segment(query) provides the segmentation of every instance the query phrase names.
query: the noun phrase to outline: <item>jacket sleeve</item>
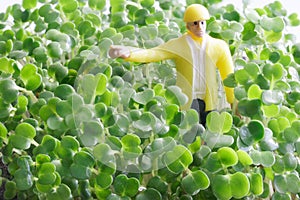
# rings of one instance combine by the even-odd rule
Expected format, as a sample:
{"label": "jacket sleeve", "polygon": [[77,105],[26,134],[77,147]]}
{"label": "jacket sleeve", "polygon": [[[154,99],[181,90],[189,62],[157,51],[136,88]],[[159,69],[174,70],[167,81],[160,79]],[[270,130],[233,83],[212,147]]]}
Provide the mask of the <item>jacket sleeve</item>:
{"label": "jacket sleeve", "polygon": [[162,48],[160,46],[149,49],[133,48],[130,49],[130,56],[124,60],[127,60],[125,61],[138,62],[147,63],[152,62],[156,62],[168,59],[172,59],[174,56],[168,49]]}
{"label": "jacket sleeve", "polygon": [[[217,50],[220,52],[220,56],[216,64],[216,65],[218,68],[219,69],[222,80],[223,80],[230,74],[234,72],[234,66],[231,54],[229,48],[229,47],[225,41],[221,41],[221,42]],[[224,87],[225,90],[228,103],[233,103],[234,99],[234,92],[233,88]]]}

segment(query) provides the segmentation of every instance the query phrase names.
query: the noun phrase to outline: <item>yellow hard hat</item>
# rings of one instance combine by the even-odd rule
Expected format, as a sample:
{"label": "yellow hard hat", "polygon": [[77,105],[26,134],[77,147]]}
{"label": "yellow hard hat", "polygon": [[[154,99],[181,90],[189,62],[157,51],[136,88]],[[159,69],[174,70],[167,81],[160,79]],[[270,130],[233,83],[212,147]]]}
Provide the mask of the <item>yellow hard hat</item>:
{"label": "yellow hard hat", "polygon": [[206,7],[205,7],[200,4],[190,4],[192,5],[188,6],[184,14],[184,22],[191,22],[203,20],[208,20],[210,18],[209,13]]}

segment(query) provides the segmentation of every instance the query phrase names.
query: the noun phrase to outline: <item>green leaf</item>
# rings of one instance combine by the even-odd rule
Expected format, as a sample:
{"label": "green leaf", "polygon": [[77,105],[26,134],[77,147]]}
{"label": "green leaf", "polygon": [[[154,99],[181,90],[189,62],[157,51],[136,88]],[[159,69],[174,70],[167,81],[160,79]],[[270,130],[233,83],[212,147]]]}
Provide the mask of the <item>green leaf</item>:
{"label": "green leaf", "polygon": [[0,124],[0,137],[3,138],[7,138],[7,132],[8,132],[5,126],[5,124],[4,126],[1,122]]}
{"label": "green leaf", "polygon": [[80,35],[82,35],[86,38],[90,37],[91,36],[95,33],[96,29],[95,29],[90,21],[82,21],[78,26],[78,30]]}
{"label": "green leaf", "polygon": [[12,73],[14,72],[14,68],[13,67],[14,61],[11,59],[6,58],[8,57],[3,57],[1,58],[0,59],[0,71],[7,73],[13,74]]}
{"label": "green leaf", "polygon": [[258,23],[260,19],[260,15],[258,14],[256,10],[247,8],[246,10],[245,8],[245,14],[247,18],[248,19],[255,24],[256,24]]}
{"label": "green leaf", "polygon": [[253,162],[252,158],[250,157],[248,153],[244,151],[239,149],[236,153],[237,153],[238,159],[241,164],[245,166],[248,166],[252,164]]}
{"label": "green leaf", "polygon": [[104,38],[100,40],[99,45],[98,45],[101,50],[102,48],[102,51],[100,55],[102,57],[107,57],[107,51],[110,47],[110,46],[114,44],[112,40],[113,39],[108,38]]}
{"label": "green leaf", "polygon": [[63,43],[70,43],[71,41],[70,42],[70,37],[66,34],[59,31],[55,29],[51,29],[46,32],[46,38],[49,40],[59,42],[62,44]]}
{"label": "green leaf", "polygon": [[[79,137],[83,145],[84,144],[86,146],[92,146],[96,145],[99,141],[101,141],[103,134],[103,125],[96,121],[86,121],[88,122],[83,122],[83,125],[82,132]],[[85,116],[86,114],[90,115],[90,111],[88,110],[87,109],[87,114],[83,113]]]}
{"label": "green leaf", "polygon": [[230,21],[240,21],[240,14],[236,11],[230,11],[232,12],[227,12],[223,14],[224,19],[226,19]]}
{"label": "green leaf", "polygon": [[165,194],[167,192],[168,188],[168,184],[164,181],[158,176],[153,176],[155,177],[152,177],[149,181],[147,185],[147,188],[152,188],[158,191],[162,194]]}
{"label": "green leaf", "polygon": [[265,116],[270,118],[273,117],[277,116],[278,115],[280,110],[279,105],[272,104],[268,106],[267,105],[263,105],[262,109],[263,109]]}
{"label": "green leaf", "polygon": [[140,138],[136,135],[132,134],[128,134],[124,136],[123,136],[121,140],[123,151],[124,149],[124,157],[127,158],[134,158],[139,156],[142,152],[142,150],[140,146],[139,146],[141,142]]}
{"label": "green leaf", "polygon": [[290,123],[288,119],[286,118],[287,117],[281,116],[276,119],[271,119],[268,124],[268,127],[273,131],[274,135],[277,135],[281,132],[287,128],[290,127]]}
{"label": "green leaf", "polygon": [[250,189],[251,193],[254,193],[252,194],[259,196],[257,195],[261,195],[264,191],[263,183],[263,179],[262,175],[257,173],[252,173],[254,174],[251,174],[249,178],[250,182]]}
{"label": "green leaf", "polygon": [[192,163],[193,159],[191,152],[185,147],[181,145],[177,145],[172,151],[166,153],[163,160],[165,165],[169,168],[168,169],[175,173],[179,173],[186,169],[191,163]]}
{"label": "green leaf", "polygon": [[[187,143],[191,144],[192,145],[191,147],[194,145],[192,144],[197,144],[196,140],[197,140],[197,137],[203,135],[204,131],[205,131],[204,127],[199,124],[194,124],[196,125],[193,125],[191,129],[184,133],[183,138],[183,140]],[[194,143],[195,141],[196,143]]]}
{"label": "green leaf", "polygon": [[296,169],[298,164],[297,162],[297,158],[290,152],[286,153],[282,158],[282,159],[285,171],[292,171]]}
{"label": "green leaf", "polygon": [[18,89],[18,87],[14,81],[9,79],[1,79],[0,82],[0,95],[4,102],[6,103],[10,103],[16,100],[17,100],[19,92]]}
{"label": "green leaf", "polygon": [[255,30],[256,25],[254,23],[250,22],[246,22],[244,25],[244,30],[242,32],[242,40],[246,41],[252,39],[258,34]]}
{"label": "green leaf", "polygon": [[36,61],[40,63],[42,63],[46,62],[48,58],[47,55],[47,51],[45,47],[38,47],[33,50],[33,55]]}
{"label": "green leaf", "polygon": [[283,133],[283,138],[288,142],[293,143],[298,140],[299,136],[297,129],[295,129],[291,127],[287,128],[286,128]]}
{"label": "green leaf", "polygon": [[134,96],[132,97],[134,101],[135,101],[140,104],[144,105],[151,100],[154,96],[154,91],[152,89],[149,89],[145,90],[141,92],[134,94]]}
{"label": "green leaf", "polygon": [[232,88],[235,88],[237,85],[234,75],[234,73],[232,73],[228,75],[223,81],[224,86]]}
{"label": "green leaf", "polygon": [[138,10],[134,13],[134,22],[139,25],[146,25],[145,19],[146,21],[146,19],[149,15],[150,14],[148,10],[143,8]]}
{"label": "green leaf", "polygon": [[182,92],[180,88],[176,86],[169,86],[166,91],[165,93],[165,97],[166,97],[168,102],[171,103],[172,103],[176,104],[180,106],[181,106],[188,102],[186,101],[188,100],[186,95],[183,93]]}
{"label": "green leaf", "polygon": [[261,99],[262,92],[263,92],[259,86],[260,85],[254,84],[252,84],[249,88],[247,93],[248,97],[250,100],[253,99]]}
{"label": "green leaf", "polygon": [[290,173],[292,174],[287,174],[286,176],[286,180],[288,187],[288,191],[294,194],[296,194],[300,192],[300,180],[299,176],[298,176],[295,174],[294,174]]}
{"label": "green leaf", "polygon": [[257,78],[257,77],[260,72],[260,67],[255,63],[247,63],[245,67],[245,69],[250,76],[253,80]]}
{"label": "green leaf", "polygon": [[57,113],[59,116],[64,118],[73,113],[72,106],[68,101],[62,100],[63,101],[59,101],[56,105],[56,109]]}
{"label": "green leaf", "polygon": [[264,15],[261,19],[260,22],[261,25],[265,30],[270,31],[272,30],[273,31],[277,33],[282,31],[284,29],[285,25],[283,19],[280,17],[278,17],[270,18]]}
{"label": "green leaf", "polygon": [[232,148],[228,147],[223,147],[219,149],[218,148],[217,155],[217,156],[219,160],[222,164],[223,165],[226,167],[228,167],[236,165],[238,161],[238,156],[237,154]]}
{"label": "green leaf", "polygon": [[79,165],[88,167],[92,167],[95,163],[94,159],[90,153],[84,151],[80,151],[75,154],[73,158],[73,162]]}
{"label": "green leaf", "polygon": [[263,70],[263,72],[264,76],[270,80],[280,80],[282,78],[284,71],[284,70],[281,64],[278,63],[273,65],[269,64],[264,65]]}
{"label": "green leaf", "polygon": [[158,29],[156,25],[150,25],[142,27],[139,29],[141,37],[145,40],[155,40],[153,39],[157,38],[158,33]]}
{"label": "green leaf", "polygon": [[47,45],[47,50],[50,57],[55,58],[60,58],[62,56],[63,52],[63,51],[59,42],[51,42],[51,43]]}
{"label": "green leaf", "polygon": [[29,149],[31,144],[31,140],[23,136],[15,135],[11,135],[13,136],[10,136],[9,140],[13,147],[17,149]]}
{"label": "green leaf", "polygon": [[[54,23],[52,24],[56,24],[60,13],[55,10],[50,10],[50,12],[46,13],[48,14],[44,16],[44,21],[49,24]],[[54,25],[57,26],[59,25]]]}
{"label": "green leaf", "polygon": [[250,153],[250,157],[252,158],[253,162],[253,164],[258,165],[262,164],[263,166],[267,167],[271,167],[275,162],[275,157],[272,152],[268,151],[263,151],[261,152],[256,150],[252,150]]}
{"label": "green leaf", "polygon": [[3,197],[6,199],[12,199],[16,196],[17,192],[16,183],[13,181],[6,181],[5,185],[5,189]]}
{"label": "green leaf", "polygon": [[26,38],[23,42],[23,49],[28,51],[30,56],[31,55],[32,55],[33,50],[41,45],[40,44],[40,43],[34,40],[34,38],[30,37]]}
{"label": "green leaf", "polygon": [[7,46],[6,42],[2,41],[0,41],[0,54],[5,55],[7,52]]}
{"label": "green leaf", "polygon": [[88,4],[90,8],[94,8],[98,10],[102,10],[104,9],[106,5],[106,1],[100,0],[88,0]]}
{"label": "green leaf", "polygon": [[195,171],[194,171],[186,176],[182,179],[181,184],[183,188],[188,194],[193,195],[197,194],[200,190],[204,190],[208,188],[210,184],[210,181],[208,177],[203,171],[199,170]]}
{"label": "green leaf", "polygon": [[40,154],[36,156],[36,161],[38,165],[42,165],[44,163],[48,163],[52,160],[51,159],[48,155],[44,154]]}
{"label": "green leaf", "polygon": [[161,156],[165,153],[172,150],[176,145],[176,144],[175,140],[171,137],[167,137],[163,138],[156,138],[148,147],[145,151],[146,155],[152,158],[153,159],[158,158],[156,157]]}
{"label": "green leaf", "polygon": [[[54,92],[54,95],[58,97],[63,100],[67,100],[70,97],[72,97],[72,95],[75,91],[73,87],[67,84],[61,84],[57,87],[56,88]],[[75,106],[77,106],[76,104]]]}
{"label": "green leaf", "polygon": [[71,190],[68,186],[64,184],[60,184],[56,189],[57,190],[52,190],[52,191],[48,193],[47,198],[50,200],[66,199],[70,199],[72,195],[71,194]]}
{"label": "green leaf", "polygon": [[98,185],[102,188],[107,189],[113,182],[113,177],[109,174],[101,172],[101,173],[98,174],[96,178],[97,185]]}
{"label": "green leaf", "polygon": [[50,185],[43,185],[38,182],[37,181],[35,186],[37,190],[38,191],[43,193],[47,193],[51,191],[52,186]]}
{"label": "green leaf", "polygon": [[122,143],[124,147],[129,147],[136,146],[140,145],[141,141],[139,137],[136,135],[132,134],[128,134],[124,136],[123,136],[121,140]]}
{"label": "green leaf", "polygon": [[222,112],[220,115],[218,112],[214,111],[212,112],[210,112],[207,117],[207,126],[210,131],[214,133],[218,133],[222,134],[228,132],[231,128],[233,120],[231,115],[229,113],[225,112]]}
{"label": "green leaf", "polygon": [[95,146],[93,150],[93,154],[96,160],[101,162],[104,165],[110,167],[116,168],[116,159],[114,155],[114,152],[108,144],[103,143]]}
{"label": "green leaf", "polygon": [[207,29],[208,30],[215,33],[220,33],[222,30],[221,24],[220,22],[215,20],[216,21],[212,21],[212,22],[208,24]]}
{"label": "green leaf", "polygon": [[78,2],[74,0],[67,0],[69,1],[63,0],[59,0],[59,2],[62,6],[63,11],[66,13],[71,13],[75,11],[76,10],[78,6]]}
{"label": "green leaf", "polygon": [[241,69],[237,70],[234,74],[235,78],[239,84],[243,85],[247,85],[250,80],[250,77],[248,73],[245,69]]}
{"label": "green leaf", "polygon": [[187,129],[191,128],[189,127],[194,127],[194,125],[198,125],[199,123],[199,115],[196,110],[192,109],[190,109],[186,111],[185,115],[181,121],[180,128]]}
{"label": "green leaf", "polygon": [[212,189],[215,196],[220,199],[224,200],[228,200],[232,198],[232,194],[230,182],[230,176],[228,175],[217,175],[213,178],[212,183]]}
{"label": "green leaf", "polygon": [[275,141],[273,137],[273,133],[269,128],[265,128],[265,132],[264,137],[259,143],[260,146],[263,151],[273,151],[277,149],[278,148],[278,144]]}
{"label": "green leaf", "polygon": [[288,187],[290,187],[287,184],[286,176],[281,175],[277,175],[276,177],[275,175],[274,181],[274,185],[276,189],[276,191],[280,192],[281,193],[285,193],[289,191]]}
{"label": "green leaf", "polygon": [[36,133],[36,132],[35,128],[31,125],[27,123],[22,123],[18,125],[15,130],[15,135],[10,136],[10,138],[9,139],[12,144],[14,148],[21,149],[26,149],[30,148],[31,142],[34,137],[35,137]]}
{"label": "green leaf", "polygon": [[162,196],[156,189],[152,188],[147,188],[147,189],[140,193],[136,196],[136,200],[143,200],[152,199],[161,200],[162,198]]}
{"label": "green leaf", "polygon": [[252,117],[258,114],[260,110],[261,105],[261,101],[259,99],[247,100],[245,99],[238,102],[238,110],[240,113],[240,114],[245,116]]}
{"label": "green leaf", "polygon": [[143,7],[150,8],[154,5],[155,1],[153,0],[141,0],[141,4]]}
{"label": "green leaf", "polygon": [[156,123],[156,118],[152,113],[148,112],[144,112],[141,116],[139,120],[133,122],[133,127],[143,131],[148,131],[152,130]]}
{"label": "green leaf", "polygon": [[232,174],[230,178],[230,183],[232,195],[235,198],[239,199],[245,197],[249,193],[250,187],[250,183],[248,178],[244,173],[240,172],[235,172],[237,173]]}
{"label": "green leaf", "polygon": [[37,0],[23,0],[22,5],[24,9],[31,9],[36,7],[37,5]]}
{"label": "green leaf", "polygon": [[78,151],[80,145],[78,141],[73,137],[71,136],[66,136],[68,135],[64,136],[61,139],[61,146],[63,146],[65,148],[69,149],[73,151]]}
{"label": "green leaf", "polygon": [[204,137],[204,141],[208,143],[207,144],[211,149],[223,147],[232,145],[234,142],[234,138],[232,136],[228,135],[222,135],[218,133],[216,133],[206,132],[203,137]]}
{"label": "green leaf", "polygon": [[14,179],[16,183],[17,188],[22,191],[23,189],[24,191],[30,189],[33,185],[33,177],[31,173],[25,169],[18,169],[14,174]]}
{"label": "green leaf", "polygon": [[115,179],[113,185],[116,192],[116,194],[118,194],[122,196],[126,196],[124,195],[131,197],[135,196],[137,194],[140,184],[138,180],[138,179],[131,177],[133,178],[129,178],[125,175],[123,174],[119,174]]}
{"label": "green leaf", "polygon": [[290,23],[292,26],[296,26],[300,25],[300,21],[298,17],[298,14],[297,13],[293,13],[289,15],[288,18],[290,22]]}
{"label": "green leaf", "polygon": [[37,67],[35,65],[31,64],[26,64],[21,70],[20,76],[21,80],[25,83],[26,89],[31,90],[35,90],[40,86],[42,82],[42,78],[40,74],[37,71]]}
{"label": "green leaf", "polygon": [[18,135],[23,136],[27,138],[33,139],[35,137],[36,133],[36,132],[35,128],[31,125],[27,123],[22,123],[18,124],[15,130],[15,134]]}
{"label": "green leaf", "polygon": [[77,179],[82,180],[89,179],[92,173],[90,168],[88,168],[88,167],[73,163],[70,167],[70,172],[73,177]]}
{"label": "green leaf", "polygon": [[39,184],[46,185],[50,185],[54,183],[57,177],[56,178],[55,169],[55,165],[53,163],[47,162],[41,165],[38,172],[38,180]]}
{"label": "green leaf", "polygon": [[246,97],[247,97],[247,92],[244,87],[235,87],[234,90],[234,95],[237,100],[241,100]]}
{"label": "green leaf", "polygon": [[272,196],[272,199],[277,200],[290,200],[291,198],[289,194],[285,193],[281,193],[276,191]]}
{"label": "green leaf", "polygon": [[297,43],[293,45],[292,48],[292,54],[296,63],[299,64],[300,64],[300,43]]}
{"label": "green leaf", "polygon": [[267,42],[271,43],[275,43],[279,41],[282,37],[283,36],[282,32],[276,32],[270,31],[266,31],[265,34]]}
{"label": "green leaf", "polygon": [[260,121],[256,120],[251,120],[253,121],[249,122],[248,126],[243,126],[240,130],[240,137],[243,143],[250,146],[251,145],[256,142],[260,141],[264,136],[264,127],[262,123]]}
{"label": "green leaf", "polygon": [[86,74],[88,75],[85,75],[80,79],[78,84],[79,84],[78,92],[84,97],[84,101],[87,103],[91,103],[91,102],[95,101],[96,94],[97,95],[102,95],[106,90],[107,82],[107,78],[105,75],[101,74],[94,75],[90,74]]}

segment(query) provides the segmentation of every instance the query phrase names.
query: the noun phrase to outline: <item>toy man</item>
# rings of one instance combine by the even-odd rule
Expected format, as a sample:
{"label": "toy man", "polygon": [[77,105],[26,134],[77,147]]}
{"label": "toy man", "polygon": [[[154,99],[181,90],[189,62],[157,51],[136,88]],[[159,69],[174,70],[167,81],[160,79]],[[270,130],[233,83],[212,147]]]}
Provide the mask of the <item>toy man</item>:
{"label": "toy man", "polygon": [[[223,81],[229,74],[233,72],[233,63],[229,48],[226,42],[222,40],[213,38],[206,33],[206,21],[210,18],[208,10],[203,6],[199,4],[193,4],[188,6],[184,14],[184,22],[186,22],[187,33],[178,38],[169,40],[169,41],[156,47],[149,49],[138,49],[130,47],[112,45],[109,51],[110,58],[115,58],[119,57],[128,61],[139,62],[155,62],[168,59],[174,59],[176,66],[177,76],[176,83],[188,97],[188,103],[182,107],[183,110],[190,108],[198,110],[200,123],[205,126],[207,114],[211,111],[217,109],[218,103],[218,93],[217,68],[219,71]],[[233,88],[224,87],[228,103],[232,104],[234,100]]]}

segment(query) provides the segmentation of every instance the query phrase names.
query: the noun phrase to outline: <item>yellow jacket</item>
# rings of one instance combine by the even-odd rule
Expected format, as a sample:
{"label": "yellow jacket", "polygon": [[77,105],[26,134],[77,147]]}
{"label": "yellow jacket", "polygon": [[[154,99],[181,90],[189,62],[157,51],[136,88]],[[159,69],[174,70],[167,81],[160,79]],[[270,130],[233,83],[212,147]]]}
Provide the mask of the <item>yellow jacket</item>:
{"label": "yellow jacket", "polygon": [[[188,103],[181,107],[183,109],[187,109],[191,106],[193,91],[193,64],[192,54],[186,38],[188,34],[186,33],[180,37],[169,41],[156,47],[149,49],[140,49],[131,51],[130,57],[126,59],[127,61],[140,62],[155,62],[168,59],[175,60],[177,75],[176,83],[188,97]],[[221,78],[223,80],[234,70],[232,58],[227,43],[224,41],[219,39],[213,38],[206,34],[205,74],[206,84],[206,92],[204,100],[206,104],[206,109],[207,111],[216,109],[218,104],[218,87],[216,69],[218,68],[220,72]],[[234,98],[233,89],[225,87],[225,90],[228,103],[233,103]]]}

